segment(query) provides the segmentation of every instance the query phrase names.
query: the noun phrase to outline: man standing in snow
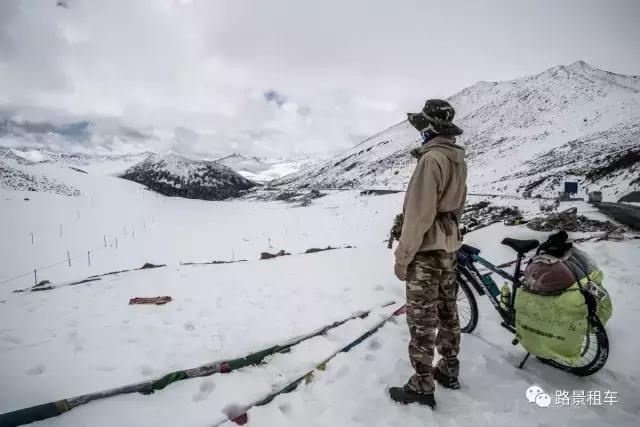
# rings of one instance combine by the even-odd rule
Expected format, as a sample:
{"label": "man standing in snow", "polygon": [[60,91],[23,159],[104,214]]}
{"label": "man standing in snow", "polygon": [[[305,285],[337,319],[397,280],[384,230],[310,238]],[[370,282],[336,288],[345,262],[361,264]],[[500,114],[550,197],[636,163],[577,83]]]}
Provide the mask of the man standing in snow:
{"label": "man standing in snow", "polygon": [[[415,372],[404,387],[391,387],[389,392],[392,399],[402,403],[418,403],[435,407],[434,393],[435,389],[434,379],[442,386],[453,389],[458,389],[460,328],[456,302],[456,285],[455,281],[456,251],[460,248],[462,241],[459,224],[466,198],[466,186],[467,168],[462,147],[456,144],[455,137],[463,131],[452,123],[456,111],[448,102],[441,100],[428,100],[420,113],[408,115],[408,120],[422,135],[422,145],[410,153],[419,160],[409,182],[403,205],[404,220],[398,246],[395,252],[395,274],[401,280],[406,282],[406,314],[411,337],[409,348],[409,356]],[[434,345],[442,357],[434,368],[432,364],[434,356]]]}

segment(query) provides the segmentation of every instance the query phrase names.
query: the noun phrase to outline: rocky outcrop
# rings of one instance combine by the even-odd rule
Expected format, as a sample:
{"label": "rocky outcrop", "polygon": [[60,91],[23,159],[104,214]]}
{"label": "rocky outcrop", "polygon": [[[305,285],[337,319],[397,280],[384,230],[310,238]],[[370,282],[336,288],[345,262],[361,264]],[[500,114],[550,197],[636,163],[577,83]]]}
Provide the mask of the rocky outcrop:
{"label": "rocky outcrop", "polygon": [[153,154],[140,163],[126,170],[120,177],[145,185],[150,189],[167,196],[207,200],[221,200],[236,196],[243,191],[251,188],[256,185],[228,167],[213,161],[194,160],[173,154],[163,156],[161,155]]}

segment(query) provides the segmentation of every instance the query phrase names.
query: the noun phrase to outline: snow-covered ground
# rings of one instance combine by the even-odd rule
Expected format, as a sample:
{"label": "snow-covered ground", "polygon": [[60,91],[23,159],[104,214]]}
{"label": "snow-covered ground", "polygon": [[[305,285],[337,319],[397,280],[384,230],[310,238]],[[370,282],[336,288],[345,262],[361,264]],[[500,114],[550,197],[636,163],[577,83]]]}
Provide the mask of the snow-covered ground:
{"label": "snow-covered ground", "polygon": [[[27,276],[0,284],[0,413],[32,405],[162,376],[171,371],[247,354],[393,299],[399,303],[294,347],[291,353],[271,357],[266,365],[226,374],[178,382],[152,395],[125,395],[91,403],[37,425],[91,426],[207,426],[219,420],[229,405],[250,403],[293,380],[392,312],[404,298],[404,285],[392,276],[393,255],[384,242],[394,215],[401,209],[402,194],[362,197],[356,192],[335,192],[317,200],[305,209],[283,203],[239,201],[211,202],[161,197],[137,185],[108,175],[126,166],[106,162],[85,167],[87,175],[52,164],[37,165],[40,171],[80,189],[82,196],[72,197],[30,192],[0,191],[0,282],[27,272]],[[583,244],[602,266],[614,304],[614,314],[607,326],[612,351],[605,368],[592,377],[577,378],[530,359],[522,371],[515,367],[524,356],[524,349],[511,345],[511,336],[499,326],[499,317],[485,299],[479,299],[481,316],[476,332],[463,336],[461,358],[461,391],[437,390],[438,410],[394,404],[386,395],[387,387],[404,383],[412,371],[407,356],[408,333],[404,317],[398,317],[349,353],[339,355],[309,384],[249,413],[250,426],[333,426],[514,425],[637,425],[640,420],[640,367],[637,363],[640,346],[635,326],[640,319],[639,240]],[[526,402],[525,389],[536,383],[554,398],[556,391],[614,391],[618,401],[612,405],[538,407]],[[498,263],[514,259],[512,250],[499,244],[503,236],[544,239],[544,233],[497,224],[465,236],[467,243],[480,247],[487,258]],[[145,262],[168,264],[165,268],[108,276],[97,282],[32,293],[10,293],[33,284],[32,269],[66,260],[67,249],[73,257],[71,268],[66,263],[38,271],[38,280],[48,279],[57,284],[99,273],[141,266]],[[173,301],[163,306],[128,306],[130,297],[172,295]],[[185,266],[179,262],[248,259],[240,264]],[[300,255],[306,248],[355,245],[355,248]],[[260,251],[290,251],[293,255],[259,262]],[[535,210],[534,202],[505,200],[504,204],[523,203],[524,212]],[[85,253],[93,248],[90,267]]]}

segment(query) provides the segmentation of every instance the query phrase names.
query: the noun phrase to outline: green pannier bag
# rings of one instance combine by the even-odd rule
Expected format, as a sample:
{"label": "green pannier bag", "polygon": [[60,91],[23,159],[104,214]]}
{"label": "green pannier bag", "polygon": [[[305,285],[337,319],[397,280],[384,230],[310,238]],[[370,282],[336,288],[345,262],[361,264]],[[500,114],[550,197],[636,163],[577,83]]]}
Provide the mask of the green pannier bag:
{"label": "green pannier bag", "polygon": [[[532,278],[528,276],[529,265],[525,271],[524,285],[517,291],[515,300],[516,322],[516,337],[521,345],[529,352],[541,358],[553,359],[566,364],[574,364],[581,356],[582,346],[585,336],[591,329],[588,322],[588,309],[582,290],[588,291],[596,300],[596,314],[604,326],[612,314],[611,298],[602,283],[603,275],[594,262],[585,252],[573,248],[559,261],[566,264],[575,275],[576,281],[564,289],[550,294],[540,293],[534,285]],[[537,279],[546,277],[542,273]],[[537,255],[532,261],[535,263]]]}

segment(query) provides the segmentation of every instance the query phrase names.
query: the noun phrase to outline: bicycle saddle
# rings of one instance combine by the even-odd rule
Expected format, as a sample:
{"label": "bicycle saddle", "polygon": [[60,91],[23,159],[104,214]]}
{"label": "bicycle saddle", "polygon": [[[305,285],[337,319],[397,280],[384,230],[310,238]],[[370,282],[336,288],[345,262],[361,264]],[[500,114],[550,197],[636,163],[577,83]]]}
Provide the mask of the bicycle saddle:
{"label": "bicycle saddle", "polygon": [[501,243],[515,250],[519,254],[523,254],[528,252],[538,247],[540,243],[538,240],[522,240],[510,238],[505,238]]}

